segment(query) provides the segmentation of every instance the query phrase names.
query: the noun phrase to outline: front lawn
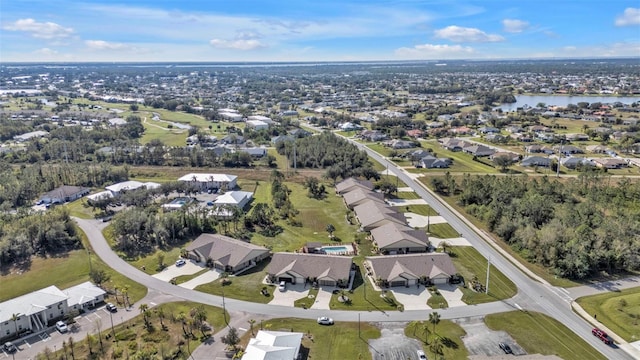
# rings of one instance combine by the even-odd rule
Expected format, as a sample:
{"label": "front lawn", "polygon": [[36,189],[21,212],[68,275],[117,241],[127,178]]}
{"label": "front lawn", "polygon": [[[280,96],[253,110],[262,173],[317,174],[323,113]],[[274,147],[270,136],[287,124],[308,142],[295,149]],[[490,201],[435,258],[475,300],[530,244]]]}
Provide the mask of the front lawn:
{"label": "front lawn", "polygon": [[[427,321],[411,321],[405,329],[405,335],[423,342],[423,348],[428,359],[436,359],[440,358],[458,360],[467,359],[468,355],[468,351],[465,347],[461,337],[466,335],[464,329],[457,324],[449,320],[441,320],[435,327],[435,335],[433,324]],[[441,353],[437,354],[434,350],[438,350],[434,344],[437,341],[442,344]],[[439,340],[434,339],[439,338]]]}
{"label": "front lawn", "polygon": [[457,238],[461,236],[459,232],[454,229],[447,223],[441,223],[437,224],[429,224],[429,234],[434,237],[442,239]]}
{"label": "front lawn", "polygon": [[[413,205],[394,207],[398,210],[396,211],[403,213],[407,212],[414,213],[419,215],[428,216],[437,216],[439,215],[431,206],[424,204],[426,205]],[[432,225],[431,224],[430,229]]]}
{"label": "front lawn", "polygon": [[[468,246],[456,246],[447,248],[452,255],[451,258],[457,270],[464,278],[467,286],[470,286],[470,281],[475,278],[485,286],[487,265],[487,260],[476,250],[472,247]],[[491,264],[489,283],[489,294],[475,292],[468,288],[462,288],[463,295],[462,300],[469,305],[496,301],[510,298],[516,295],[517,289],[514,283],[492,265]]]}
{"label": "front lawn", "polygon": [[[266,276],[265,269],[268,261],[263,261],[255,267],[237,276],[231,276],[226,279],[231,282],[223,286],[223,279],[222,277],[212,282],[197,286],[195,290],[211,294],[247,301],[259,303],[267,303],[273,299],[273,292],[275,288],[273,285],[267,286],[262,282]],[[269,296],[262,295],[261,290],[266,286]]]}
{"label": "front lawn", "polygon": [[636,287],[616,292],[608,292],[596,295],[584,297],[577,299],[578,304],[588,313],[597,315],[597,320],[621,337],[630,342],[634,342],[640,340],[640,287]]}
{"label": "front lawn", "polygon": [[484,320],[489,329],[507,331],[514,339],[527,353],[532,354],[555,355],[566,360],[595,360],[606,359],[590,345],[558,321],[540,313],[514,311],[505,313],[487,315]]}
{"label": "front lawn", "polygon": [[355,276],[352,292],[345,291],[345,295],[349,298],[350,302],[339,302],[340,293],[332,295],[330,302],[330,309],[335,310],[368,311],[393,311],[398,310],[398,305],[401,305],[396,300],[391,291],[375,291],[370,281],[364,284],[362,271],[365,271],[361,265]]}

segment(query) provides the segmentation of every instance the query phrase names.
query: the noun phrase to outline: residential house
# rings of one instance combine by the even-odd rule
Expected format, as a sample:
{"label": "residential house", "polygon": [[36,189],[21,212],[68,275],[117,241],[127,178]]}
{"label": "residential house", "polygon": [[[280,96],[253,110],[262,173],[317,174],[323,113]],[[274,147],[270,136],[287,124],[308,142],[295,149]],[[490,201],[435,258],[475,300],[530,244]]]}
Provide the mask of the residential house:
{"label": "residential house", "polygon": [[302,138],[307,137],[312,135],[312,133],[306,130],[298,128],[296,128],[288,131],[289,135],[290,135],[296,138]]}
{"label": "residential house", "polygon": [[261,158],[267,155],[267,148],[257,147],[255,148],[241,148],[236,151],[245,153],[249,154],[252,158]]}
{"label": "residential house", "polygon": [[405,156],[406,156],[412,161],[418,161],[423,158],[427,156],[432,156],[432,154],[430,151],[422,149],[418,149],[406,153]]}
{"label": "residential house", "polygon": [[249,202],[253,199],[253,193],[244,191],[228,191],[222,195],[217,198],[214,202],[214,206],[219,207],[228,206],[232,206],[236,207],[240,209],[244,209]]}
{"label": "residential house", "polygon": [[591,153],[595,153],[602,154],[606,153],[609,149],[609,148],[603,145],[588,145],[587,147],[586,145],[586,150]]}
{"label": "residential house", "polygon": [[371,230],[371,234],[373,241],[377,246],[380,252],[387,254],[403,254],[421,252],[427,252],[429,248],[430,244],[428,236],[424,230],[417,230],[405,225],[391,222]]}
{"label": "residential house", "polygon": [[572,134],[566,134],[565,137],[568,141],[585,141],[589,140],[589,136],[586,134],[578,133],[574,133]]}
{"label": "residential house", "polygon": [[416,168],[424,168],[428,169],[435,168],[448,168],[452,164],[452,160],[449,158],[437,158],[431,155],[427,155],[420,159],[416,164]]}
{"label": "residential house", "polygon": [[601,168],[612,169],[618,169],[629,166],[628,165],[628,164],[625,160],[616,158],[594,158],[593,161],[597,167]]}
{"label": "residential house", "polygon": [[571,145],[557,145],[553,147],[553,150],[558,153],[566,155],[577,154],[583,153],[583,151],[581,148]]}
{"label": "residential house", "polygon": [[459,127],[453,128],[449,130],[452,134],[457,135],[465,135],[472,134],[474,133],[473,129],[470,128],[466,126],[461,126]]}
{"label": "residential house", "polygon": [[366,202],[370,200],[378,202],[384,204],[384,194],[370,190],[359,188],[357,188],[349,192],[343,194],[343,200],[346,206],[351,210],[356,206]]}
{"label": "residential house", "polygon": [[280,252],[274,253],[266,271],[271,282],[276,283],[283,281],[294,284],[303,284],[316,282],[321,286],[347,286],[349,283],[350,272],[352,267],[352,258],[345,256],[317,254],[291,253]]}
{"label": "residential house", "polygon": [[59,204],[68,202],[73,201],[82,197],[90,193],[90,189],[84,187],[63,185],[51,191],[46,193],[40,197],[40,202],[47,204]]}
{"label": "residential house", "polygon": [[374,142],[384,140],[388,138],[387,134],[384,133],[378,130],[364,130],[360,133],[360,137],[364,140],[370,141]]}
{"label": "residential house", "polygon": [[478,131],[483,134],[496,134],[500,133],[500,130],[498,128],[492,127],[485,127],[487,126],[478,128]]}
{"label": "residential house", "polygon": [[234,189],[237,185],[237,176],[225,174],[203,173],[189,173],[179,178],[178,181],[188,182],[202,191],[210,189],[216,189],[229,190]]}
{"label": "residential house", "polygon": [[384,204],[381,204],[373,200],[369,200],[353,208],[354,211],[363,231],[370,231],[375,228],[386,224],[390,222],[393,222],[401,224],[406,224],[406,219],[404,214],[398,212],[394,209]]}
{"label": "residential house", "polygon": [[127,124],[127,122],[125,119],[121,118],[112,118],[107,120],[108,124],[115,127],[121,127]]}
{"label": "residential house", "polygon": [[568,157],[560,160],[560,163],[565,167],[569,169],[575,169],[580,166],[595,167],[595,163],[589,159],[577,157]]}
{"label": "residential house", "polygon": [[220,143],[228,145],[240,145],[244,144],[245,140],[243,136],[238,134],[233,133],[228,135],[227,135],[220,139]]}
{"label": "residential house", "polygon": [[360,188],[373,191],[374,187],[373,183],[367,180],[362,180],[351,177],[336,184],[335,189],[336,187],[336,193],[342,195],[357,188]]}
{"label": "residential house", "polygon": [[39,130],[22,134],[14,136],[13,138],[14,140],[19,142],[23,142],[27,141],[31,139],[40,138],[48,135],[49,134],[47,131]]}
{"label": "residential house", "polygon": [[299,332],[288,332],[259,330],[255,338],[251,338],[245,350],[241,360],[298,360],[301,342],[304,334]]}
{"label": "residential house", "polygon": [[407,131],[407,136],[414,138],[421,138],[424,134],[424,132],[422,130],[418,129],[412,129]]}
{"label": "residential house", "polygon": [[546,146],[540,145],[534,144],[536,145],[530,145],[525,147],[525,151],[528,153],[536,153],[553,154],[554,152],[552,148]]}
{"label": "residential house", "polygon": [[470,144],[469,143],[463,140],[452,138],[443,138],[438,140],[442,145],[442,146],[448,150],[453,151],[462,151],[464,147],[468,146]]}
{"label": "residential house", "polygon": [[199,262],[208,263],[215,268],[228,273],[234,273],[252,266],[269,257],[270,253],[269,249],[229,237],[217,234],[204,233],[199,236],[190,244],[186,248],[189,258]]}
{"label": "residential house", "polygon": [[405,149],[417,147],[413,141],[402,140],[398,139],[393,139],[384,142],[384,145],[392,148],[393,149]]}
{"label": "residential house", "polygon": [[292,135],[281,135],[271,138],[271,143],[275,145],[276,144],[280,142],[291,142],[295,141],[295,137]]}
{"label": "residential house", "polygon": [[269,124],[263,121],[259,120],[247,120],[246,123],[246,127],[249,128],[253,129],[257,131],[262,130],[266,130],[269,128]]}
{"label": "residential house", "polygon": [[95,307],[99,304],[104,302],[106,293],[102,288],[88,281],[63,290],[63,293],[68,297],[67,302],[69,309],[75,310],[80,312],[84,312]]}
{"label": "residential house", "polygon": [[484,145],[474,144],[473,144],[463,147],[462,151],[466,153],[468,153],[478,157],[483,157],[492,155],[496,152],[495,150]]}
{"label": "residential house", "polygon": [[[68,296],[55,286],[50,286],[0,303],[0,339],[9,339],[25,332],[38,332],[45,329],[56,321],[64,317],[69,311],[67,302]],[[13,315],[17,315],[17,319],[13,319]]]}
{"label": "residential house", "polygon": [[550,167],[551,165],[551,159],[545,157],[535,156],[530,156],[525,158],[521,161],[521,165],[527,167],[532,167],[536,166],[541,167]]}
{"label": "residential house", "polygon": [[497,152],[495,153],[489,157],[492,161],[500,157],[505,157],[509,159],[513,162],[518,162],[516,161],[520,160],[520,155],[516,153],[508,152]]}
{"label": "residential house", "polygon": [[381,286],[395,287],[402,286],[408,287],[417,285],[421,283],[442,284],[447,284],[452,276],[458,273],[448,254],[444,253],[430,253],[428,254],[394,255],[384,256],[366,257],[365,266],[370,273],[373,280]]}

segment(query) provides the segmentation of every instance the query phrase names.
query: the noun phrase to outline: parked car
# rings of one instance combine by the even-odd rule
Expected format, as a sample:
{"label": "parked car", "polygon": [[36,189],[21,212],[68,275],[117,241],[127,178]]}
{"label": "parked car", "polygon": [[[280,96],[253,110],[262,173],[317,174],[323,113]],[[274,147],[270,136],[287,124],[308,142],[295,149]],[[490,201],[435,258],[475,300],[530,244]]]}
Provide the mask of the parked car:
{"label": "parked car", "polygon": [[178,259],[175,264],[175,265],[179,267],[184,265],[186,264],[186,260],[184,259]]}
{"label": "parked car", "polygon": [[9,341],[3,344],[3,350],[8,353],[13,353],[17,351],[17,347],[11,342]]}
{"label": "parked car", "polygon": [[68,331],[68,327],[66,323],[62,321],[57,321],[55,325],[56,329],[61,333],[65,333]]}
{"label": "parked car", "polygon": [[499,347],[507,354],[511,354],[512,352],[512,350],[508,344],[504,343],[499,343]]}
{"label": "parked car", "polygon": [[118,311],[116,306],[112,303],[107,303],[105,307],[106,310],[113,313]]}
{"label": "parked car", "polygon": [[334,320],[332,318],[326,317],[320,317],[317,319],[317,323],[323,325],[332,325],[334,324]]}
{"label": "parked car", "polygon": [[608,345],[612,343],[612,342],[607,333],[602,330],[597,328],[593,328],[592,330],[592,334],[597,337],[601,340],[606,344]]}
{"label": "parked car", "polygon": [[285,281],[281,281],[279,284],[278,289],[279,291],[284,292],[286,289],[286,283]]}
{"label": "parked car", "polygon": [[423,350],[417,350],[418,359],[423,360],[423,359],[426,360],[427,358]]}

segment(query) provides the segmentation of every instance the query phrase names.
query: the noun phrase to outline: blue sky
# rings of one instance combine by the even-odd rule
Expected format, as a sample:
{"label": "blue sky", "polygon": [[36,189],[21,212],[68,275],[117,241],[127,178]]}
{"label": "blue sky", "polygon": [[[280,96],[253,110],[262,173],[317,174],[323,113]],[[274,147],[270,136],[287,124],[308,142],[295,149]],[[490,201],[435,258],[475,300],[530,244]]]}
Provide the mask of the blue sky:
{"label": "blue sky", "polygon": [[156,0],[152,1],[0,0],[0,62],[87,61],[338,61],[465,59],[640,56],[640,0],[495,0],[473,1],[441,0],[324,0],[320,1],[290,0]]}

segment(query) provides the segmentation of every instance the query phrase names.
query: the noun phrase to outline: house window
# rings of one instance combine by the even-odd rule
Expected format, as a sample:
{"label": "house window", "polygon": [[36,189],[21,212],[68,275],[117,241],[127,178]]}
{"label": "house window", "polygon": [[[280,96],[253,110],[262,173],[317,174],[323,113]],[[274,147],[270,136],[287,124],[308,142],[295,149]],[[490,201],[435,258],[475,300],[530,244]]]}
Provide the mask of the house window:
{"label": "house window", "polygon": [[49,318],[52,318],[53,316],[54,315],[50,313],[49,316]]}
{"label": "house window", "polygon": [[60,313],[62,316],[64,314],[64,310],[61,310]]}
{"label": "house window", "polygon": [[22,329],[22,325],[19,325],[18,328],[19,331],[23,330]]}
{"label": "house window", "polygon": [[6,335],[9,335],[10,334],[10,330],[8,328],[6,331]]}

